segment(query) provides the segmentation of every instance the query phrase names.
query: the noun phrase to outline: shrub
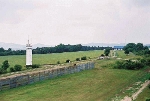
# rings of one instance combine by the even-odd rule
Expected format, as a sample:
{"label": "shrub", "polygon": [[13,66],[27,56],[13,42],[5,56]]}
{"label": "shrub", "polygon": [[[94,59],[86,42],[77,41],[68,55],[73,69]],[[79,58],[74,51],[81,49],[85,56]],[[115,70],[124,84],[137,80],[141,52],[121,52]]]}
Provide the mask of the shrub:
{"label": "shrub", "polygon": [[9,66],[8,60],[5,60],[3,63],[2,67],[4,70],[8,70],[6,69],[10,67]]}
{"label": "shrub", "polygon": [[150,66],[150,58],[149,58],[147,59],[146,60],[146,65]]}
{"label": "shrub", "polygon": [[6,73],[5,72],[3,68],[0,68],[0,74]]}
{"label": "shrub", "polygon": [[80,58],[76,58],[76,61],[80,61]]}
{"label": "shrub", "polygon": [[12,66],[10,69],[10,72],[15,72],[15,70]]}
{"label": "shrub", "polygon": [[21,65],[15,65],[14,67],[15,71],[21,71],[22,67]]}
{"label": "shrub", "polygon": [[57,61],[57,64],[60,64],[60,61]]}
{"label": "shrub", "polygon": [[102,54],[100,55],[103,57],[106,55]]}
{"label": "shrub", "polygon": [[38,64],[34,64],[33,63],[32,68],[39,68],[41,66]]}
{"label": "shrub", "polygon": [[71,61],[68,59],[67,58],[66,63],[69,63]]}
{"label": "shrub", "polygon": [[82,56],[84,57],[81,57],[81,60],[87,60],[86,56]]}
{"label": "shrub", "polygon": [[124,69],[123,66],[123,61],[116,61],[115,65],[114,66],[115,69]]}
{"label": "shrub", "polygon": [[150,88],[150,83],[148,86],[149,90]]}
{"label": "shrub", "polygon": [[150,101],[150,99],[146,99],[146,101]]}
{"label": "shrub", "polygon": [[140,62],[133,62],[130,60],[126,60],[128,61],[117,61],[115,64],[114,68],[119,69],[126,69],[131,70],[140,69],[144,67],[144,64]]}

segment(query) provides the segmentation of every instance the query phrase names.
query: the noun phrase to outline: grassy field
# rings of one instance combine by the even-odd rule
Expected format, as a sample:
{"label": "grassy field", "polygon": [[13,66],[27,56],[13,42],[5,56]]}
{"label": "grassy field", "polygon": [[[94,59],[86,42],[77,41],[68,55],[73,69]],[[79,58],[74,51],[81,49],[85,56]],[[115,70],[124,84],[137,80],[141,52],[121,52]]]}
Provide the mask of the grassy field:
{"label": "grassy field", "polygon": [[[129,96],[131,91],[126,92],[126,89],[130,86],[136,82],[145,80],[150,75],[146,73],[145,69],[141,70],[126,70],[112,69],[113,66],[116,60],[117,59],[106,59],[102,60],[96,60],[95,63],[95,68],[92,70],[88,70],[78,73],[67,75],[66,75],[49,80],[47,80],[29,85],[17,88],[4,91],[0,91],[0,101],[53,101],[104,101],[110,101],[117,96],[120,97],[117,99],[121,99],[128,94]],[[69,60],[73,61],[78,57],[86,56],[92,58],[96,57],[103,53],[103,51],[90,51],[86,52],[75,52],[65,53],[53,54],[37,55],[33,55],[33,61],[37,64],[50,64],[55,63],[59,60],[62,64],[67,59],[71,59]],[[2,58],[0,58],[0,60],[7,59],[9,60],[11,65],[16,64],[21,64],[20,59],[25,59],[25,56],[10,56]],[[118,57],[125,58],[140,58],[136,56],[132,54],[128,56],[124,55],[123,51],[117,51]],[[144,91],[147,95],[140,95],[143,97],[147,97],[149,93],[148,94]],[[15,61],[8,59],[19,59]],[[136,100],[139,101],[143,101],[141,100]]]}
{"label": "grassy field", "polygon": [[[126,88],[143,78],[139,78],[144,76],[146,73],[145,74],[145,70],[138,70],[134,71],[128,70],[124,70],[112,69],[113,64],[117,60],[111,59],[107,60],[97,60],[95,64],[95,68],[92,70],[88,70],[78,73],[67,75],[49,80],[47,80],[33,84],[5,91],[1,91],[0,94],[0,100],[5,101],[44,101],[78,101],[111,101],[114,97],[119,95],[120,99],[130,92],[128,92],[124,93]],[[67,59],[71,59],[69,60],[73,61],[78,57],[85,56],[93,58],[98,56],[103,52],[101,51],[90,51],[86,52],[81,52],[73,53],[75,52],[69,53],[54,54],[38,55],[34,55],[34,60],[38,63],[45,64],[54,63],[58,61],[64,62]],[[119,56],[123,56],[123,51],[119,51]],[[131,55],[129,56],[124,55],[124,57],[128,57],[128,58],[132,57],[137,58]],[[24,56],[19,56],[22,57]],[[47,62],[50,61],[52,62]],[[55,55],[55,59],[54,58]]]}
{"label": "grassy field", "polygon": [[[75,58],[80,58],[84,56],[88,57],[87,58],[91,57],[89,58],[94,58],[99,56],[103,53],[105,52],[100,50],[99,51],[95,50],[97,51],[88,51],[72,52],[61,53],[45,54],[34,54],[33,57],[33,64],[56,64],[58,60],[59,61],[61,62],[59,63],[63,63],[68,59],[72,60],[70,61],[74,61],[77,59]],[[25,63],[26,59],[25,55],[14,55],[10,56],[0,56],[0,63],[1,65],[3,61],[8,60],[10,65],[10,67],[12,67],[16,64],[21,64],[19,65],[25,66]]]}
{"label": "grassy field", "polygon": [[150,89],[148,87],[144,89],[140,95],[139,93],[139,95],[135,101],[146,101],[146,99],[150,99]]}
{"label": "grassy field", "polygon": [[[57,78],[50,80],[48,80],[30,85],[9,90],[0,92],[0,99],[3,101],[34,101],[32,100],[39,101],[59,101],[77,101],[75,100],[82,101],[110,101],[112,97],[113,97],[117,94],[120,93],[120,90],[136,81],[136,77],[141,71],[118,70],[117,69],[105,68],[102,66],[105,64],[101,64],[102,60],[101,62],[100,60],[96,62],[96,68],[92,70],[83,71],[83,72],[67,75]],[[107,60],[107,64],[110,61],[110,65],[112,60]]]}

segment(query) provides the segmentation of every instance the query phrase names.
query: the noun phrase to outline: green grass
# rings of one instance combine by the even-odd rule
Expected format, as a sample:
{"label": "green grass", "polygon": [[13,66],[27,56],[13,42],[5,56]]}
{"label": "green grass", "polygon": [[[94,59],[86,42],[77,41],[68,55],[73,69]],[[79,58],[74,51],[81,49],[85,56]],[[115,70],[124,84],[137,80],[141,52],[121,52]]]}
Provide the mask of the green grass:
{"label": "green grass", "polygon": [[[39,65],[46,64],[56,64],[58,60],[59,61],[61,62],[59,63],[63,63],[66,62],[67,59],[71,59],[69,60],[74,61],[77,59],[75,58],[80,58],[84,56],[86,56],[89,60],[89,56],[90,58],[94,58],[99,56],[104,52],[100,50],[95,50],[97,51],[88,51],[72,52],[61,53],[45,54],[34,54],[33,57],[33,64],[41,64]],[[13,55],[11,56],[0,56],[0,63],[1,65],[3,61],[8,60],[10,65],[10,67],[12,67],[17,64],[22,65],[24,68],[26,59],[25,55]]]}
{"label": "green grass", "polygon": [[125,59],[134,59],[141,58],[141,56],[133,55],[135,54],[131,53],[128,55],[124,54],[124,51],[118,51],[116,52],[117,56],[117,57]]}
{"label": "green grass", "polygon": [[146,101],[146,99],[150,99],[150,90],[147,86],[142,92],[142,94],[141,92],[135,101]]}
{"label": "green grass", "polygon": [[[103,67],[105,64],[108,65],[112,63],[112,60],[97,60],[95,66],[97,67],[92,70],[88,70],[78,73],[67,75],[65,75],[61,77],[55,78],[51,80],[47,80],[33,84],[21,87],[0,92],[0,99],[3,101],[44,101],[78,101],[109,101],[117,94],[119,94],[119,96],[122,96],[121,90],[123,89],[132,83],[137,81],[137,76],[144,74],[144,71],[136,71],[124,70],[114,69]],[[108,61],[106,62],[103,64],[104,61]]]}
{"label": "green grass", "polygon": [[[131,92],[132,91],[125,92],[127,88],[136,82],[140,80],[144,80],[145,76],[145,70],[134,70],[112,69],[112,67],[116,60],[114,59],[106,59],[102,60],[96,60],[95,67],[93,70],[88,70],[78,73],[67,75],[66,75],[49,80],[47,80],[29,85],[12,89],[0,92],[0,100],[3,101],[44,101],[78,101],[109,101],[116,96],[120,97],[121,98],[125,96]],[[56,64],[58,60],[59,62],[63,63],[68,59],[72,60],[70,61],[75,61],[76,58],[81,58],[79,57],[86,56],[92,58],[93,58],[97,57],[103,53],[103,51],[88,51],[86,52],[73,52],[65,53],[49,54],[33,55],[33,60],[34,64]],[[11,66],[18,64],[24,65],[25,63],[25,56],[23,55],[21,56],[8,56],[0,57],[1,64],[4,60],[8,60]],[[118,57],[123,58],[138,58],[138,57],[134,55],[130,55],[128,56],[124,55],[123,51],[117,51]],[[141,95],[143,98],[143,96],[147,97],[145,95]]]}

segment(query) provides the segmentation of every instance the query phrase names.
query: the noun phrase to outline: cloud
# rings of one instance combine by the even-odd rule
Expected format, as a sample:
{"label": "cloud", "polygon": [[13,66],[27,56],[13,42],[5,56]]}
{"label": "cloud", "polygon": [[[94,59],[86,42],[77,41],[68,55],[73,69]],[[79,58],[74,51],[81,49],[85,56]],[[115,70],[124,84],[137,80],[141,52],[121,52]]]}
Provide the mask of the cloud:
{"label": "cloud", "polygon": [[[6,36],[0,34],[0,39],[1,41],[25,44],[27,39],[28,35],[32,38],[32,42],[35,43],[50,44],[55,45],[61,43],[69,44],[88,43],[93,42],[118,43],[125,42],[126,39],[129,42],[133,41],[134,42],[139,42],[148,43],[149,41],[148,36],[150,36],[149,31],[150,33],[149,25],[150,27],[150,12],[149,14],[150,7],[148,1],[144,0],[145,2],[138,0],[121,0],[123,1],[117,0],[59,0],[33,0],[29,1],[29,0],[25,1],[9,0],[4,0],[3,3],[0,0],[0,17],[2,18],[0,21],[0,33],[5,33]],[[144,3],[147,2],[147,4]]]}
{"label": "cloud", "polygon": [[132,3],[133,4],[137,6],[143,6],[141,7],[148,6],[150,5],[150,0],[130,0]]}
{"label": "cloud", "polygon": [[0,16],[1,20],[0,18],[0,23],[16,23],[20,22],[20,19],[21,21],[23,17],[21,17],[21,15],[19,13],[19,12],[23,11],[21,12],[29,11],[35,8],[33,4],[34,3],[29,0],[25,0],[27,1],[23,0],[19,1],[21,0],[1,0],[0,3]]}

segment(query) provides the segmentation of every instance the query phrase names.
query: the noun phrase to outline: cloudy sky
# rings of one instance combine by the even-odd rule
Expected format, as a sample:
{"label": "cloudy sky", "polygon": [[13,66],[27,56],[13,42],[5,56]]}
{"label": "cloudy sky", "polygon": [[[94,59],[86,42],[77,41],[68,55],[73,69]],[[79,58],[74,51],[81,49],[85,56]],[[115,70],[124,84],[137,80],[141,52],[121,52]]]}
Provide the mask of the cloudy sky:
{"label": "cloudy sky", "polygon": [[0,42],[12,43],[23,44],[23,45],[27,43],[28,35],[30,40],[32,40],[32,44],[40,43],[47,45],[56,45],[60,43],[69,44],[90,43],[94,42],[95,43],[123,43],[134,42],[136,43],[141,42],[145,44],[150,43],[150,0],[0,0]]}

